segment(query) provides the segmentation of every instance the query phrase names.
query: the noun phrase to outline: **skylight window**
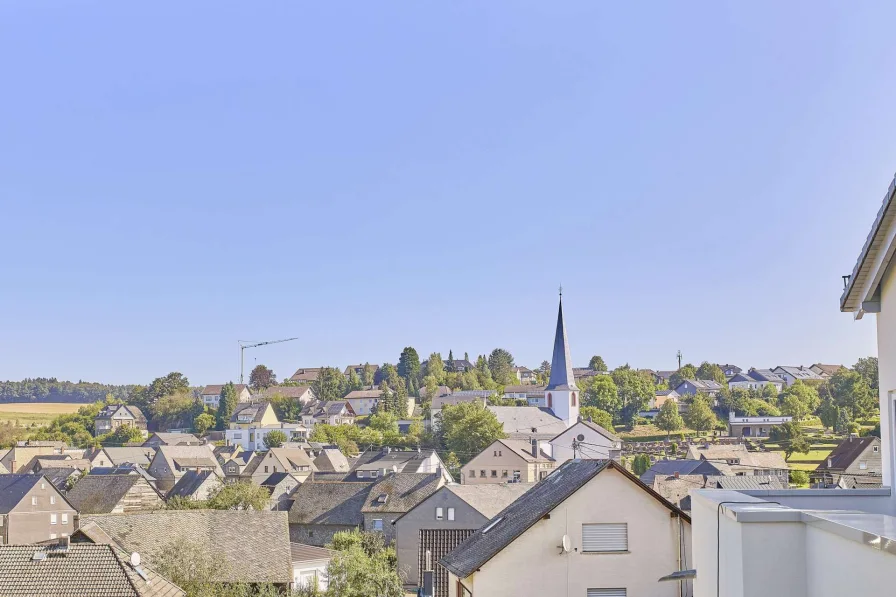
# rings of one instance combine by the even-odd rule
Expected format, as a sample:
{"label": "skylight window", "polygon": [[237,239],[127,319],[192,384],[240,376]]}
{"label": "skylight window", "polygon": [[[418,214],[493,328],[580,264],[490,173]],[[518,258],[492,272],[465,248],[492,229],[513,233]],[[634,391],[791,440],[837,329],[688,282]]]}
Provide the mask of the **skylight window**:
{"label": "skylight window", "polygon": [[500,517],[485,527],[482,532],[484,534],[488,533],[491,530],[503,520],[503,517]]}
{"label": "skylight window", "polygon": [[376,502],[380,504],[384,504],[386,503],[388,499],[388,495],[386,494],[380,494],[377,498]]}

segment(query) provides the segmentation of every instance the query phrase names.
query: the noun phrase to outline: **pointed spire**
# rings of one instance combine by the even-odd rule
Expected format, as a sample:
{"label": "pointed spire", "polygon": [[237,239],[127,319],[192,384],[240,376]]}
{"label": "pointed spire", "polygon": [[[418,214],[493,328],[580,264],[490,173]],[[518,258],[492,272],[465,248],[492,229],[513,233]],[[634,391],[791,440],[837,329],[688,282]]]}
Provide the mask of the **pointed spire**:
{"label": "pointed spire", "polygon": [[562,305],[562,288],[561,286],[559,309],[551,367],[551,373],[548,386],[545,390],[578,390],[573,373],[570,354],[563,316]]}

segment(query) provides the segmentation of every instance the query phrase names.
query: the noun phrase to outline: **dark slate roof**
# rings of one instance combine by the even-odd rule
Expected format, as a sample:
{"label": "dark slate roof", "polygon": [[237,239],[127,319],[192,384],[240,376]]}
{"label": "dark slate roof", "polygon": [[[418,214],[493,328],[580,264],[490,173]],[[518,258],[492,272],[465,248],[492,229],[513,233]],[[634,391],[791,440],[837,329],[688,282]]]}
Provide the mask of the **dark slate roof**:
{"label": "dark slate roof", "polygon": [[364,524],[361,512],[372,483],[350,482],[329,482],[307,481],[297,488],[292,497],[295,501],[289,512],[289,524],[323,524],[357,526]]}
{"label": "dark slate roof", "polygon": [[330,560],[336,551],[320,547],[297,543],[291,543],[291,550],[292,560],[294,563],[324,560]]}
{"label": "dark slate roof", "polygon": [[[825,471],[832,470],[839,471],[844,470],[854,463],[864,451],[866,449],[873,444],[881,440],[874,436],[867,436],[856,438],[848,438],[842,441],[828,456],[823,462],[816,467],[815,471]],[[831,466],[827,466],[830,460]]]}
{"label": "dark slate roof", "polygon": [[663,389],[661,390],[656,390],[655,392],[655,396],[667,396],[673,393],[673,392],[677,394],[674,389]]}
{"label": "dark slate roof", "polygon": [[67,480],[72,476],[80,476],[82,472],[77,469],[53,467],[41,469],[40,474],[45,476],[57,489],[64,490]]}
{"label": "dark slate roof", "polygon": [[15,507],[33,487],[43,479],[43,475],[35,474],[6,474],[0,476],[0,513],[9,513],[11,509]]}
{"label": "dark slate roof", "polygon": [[558,311],[558,315],[553,353],[551,365],[551,374],[546,390],[578,390],[572,369],[570,353],[566,333],[563,317],[562,306],[562,297],[561,299]]}
{"label": "dark slate roof", "polygon": [[121,409],[122,409],[136,421],[146,423],[146,417],[138,407],[130,405],[116,404],[114,405],[108,405],[99,412],[96,418],[109,418],[113,416]]}
{"label": "dark slate roof", "polygon": [[720,475],[721,471],[711,463],[705,460],[688,459],[674,460],[667,460],[663,459],[656,462],[645,472],[640,476],[640,480],[647,485],[652,485],[656,476],[674,476],[675,472],[681,475],[692,475],[696,474],[707,475]]}
{"label": "dark slate roof", "polygon": [[747,375],[753,379],[759,381],[764,381],[778,383],[783,383],[784,379],[770,370],[768,369],[751,369]]}
{"label": "dark slate roof", "polygon": [[371,488],[362,509],[363,513],[385,512],[404,513],[411,509],[430,496],[444,484],[444,478],[438,473],[394,473],[386,476],[376,482]]}
{"label": "dark slate roof", "polygon": [[218,477],[213,470],[204,470],[200,471],[192,470],[188,470],[176,483],[167,494],[166,499],[170,499],[173,497],[192,498],[195,493],[209,477]]}
{"label": "dark slate roof", "polygon": [[393,466],[400,472],[407,473],[415,473],[419,471],[420,466],[430,458],[434,451],[430,449],[425,449],[420,451],[412,450],[392,450],[387,453],[381,450],[372,450],[364,452],[356,458],[349,462],[351,471],[364,470],[384,470],[391,471]]}
{"label": "dark slate roof", "polygon": [[143,444],[143,446],[166,445],[172,446],[181,445],[201,445],[202,441],[194,435],[187,433],[154,432]]}
{"label": "dark slate roof", "polygon": [[67,498],[81,514],[106,514],[111,512],[130,489],[142,478],[138,475],[122,474],[115,475],[88,475],[79,480],[67,494]]}
{"label": "dark slate roof", "polygon": [[[73,544],[64,550],[57,546],[0,546],[0,595],[7,597],[82,597],[87,596],[114,597],[176,597],[184,595],[184,591],[169,581],[143,565],[139,568],[148,578],[144,579],[131,566],[124,554],[119,553],[109,545]],[[37,560],[33,559],[36,553],[46,554],[45,559]]]}
{"label": "dark slate roof", "polygon": [[478,530],[454,550],[440,560],[440,564],[460,578],[465,578],[478,569],[546,515],[572,495],[603,470],[614,468],[665,506],[690,523],[690,517],[676,506],[671,504],[656,492],[642,483],[622,466],[611,460],[573,460],[565,463],[553,473],[498,513],[490,522]]}
{"label": "dark slate roof", "polygon": [[115,545],[127,553],[138,552],[149,567],[163,554],[181,541],[194,544],[207,553],[213,553],[222,558],[223,566],[219,575],[222,582],[270,583],[285,584],[293,579],[287,513],[273,511],[197,510],[160,510],[152,512],[82,516],[82,527],[77,533],[87,537],[96,536],[97,527],[111,539]]}
{"label": "dark slate roof", "polygon": [[277,472],[272,474],[267,478],[259,484],[264,487],[273,488],[281,482],[287,477],[291,475],[286,472]]}

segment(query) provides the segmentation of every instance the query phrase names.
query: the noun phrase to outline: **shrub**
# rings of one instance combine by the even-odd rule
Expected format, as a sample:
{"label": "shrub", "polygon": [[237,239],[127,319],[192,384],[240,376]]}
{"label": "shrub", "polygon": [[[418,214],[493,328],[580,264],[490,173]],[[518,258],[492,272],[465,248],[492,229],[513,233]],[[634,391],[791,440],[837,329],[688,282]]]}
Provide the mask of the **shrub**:
{"label": "shrub", "polygon": [[807,485],[809,482],[809,476],[806,471],[798,470],[790,470],[790,483],[796,485]]}

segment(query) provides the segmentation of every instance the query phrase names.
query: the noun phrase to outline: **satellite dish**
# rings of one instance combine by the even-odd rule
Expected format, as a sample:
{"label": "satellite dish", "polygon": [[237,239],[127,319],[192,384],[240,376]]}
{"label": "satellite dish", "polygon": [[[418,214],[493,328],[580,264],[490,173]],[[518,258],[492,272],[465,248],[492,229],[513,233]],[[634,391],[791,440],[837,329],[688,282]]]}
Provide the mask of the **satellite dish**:
{"label": "satellite dish", "polygon": [[136,567],[140,565],[141,559],[140,554],[136,552],[132,552],[130,558],[130,562],[133,567]]}
{"label": "satellite dish", "polygon": [[563,535],[561,543],[561,548],[564,553],[568,553],[570,551],[571,545],[570,537],[567,535]]}

